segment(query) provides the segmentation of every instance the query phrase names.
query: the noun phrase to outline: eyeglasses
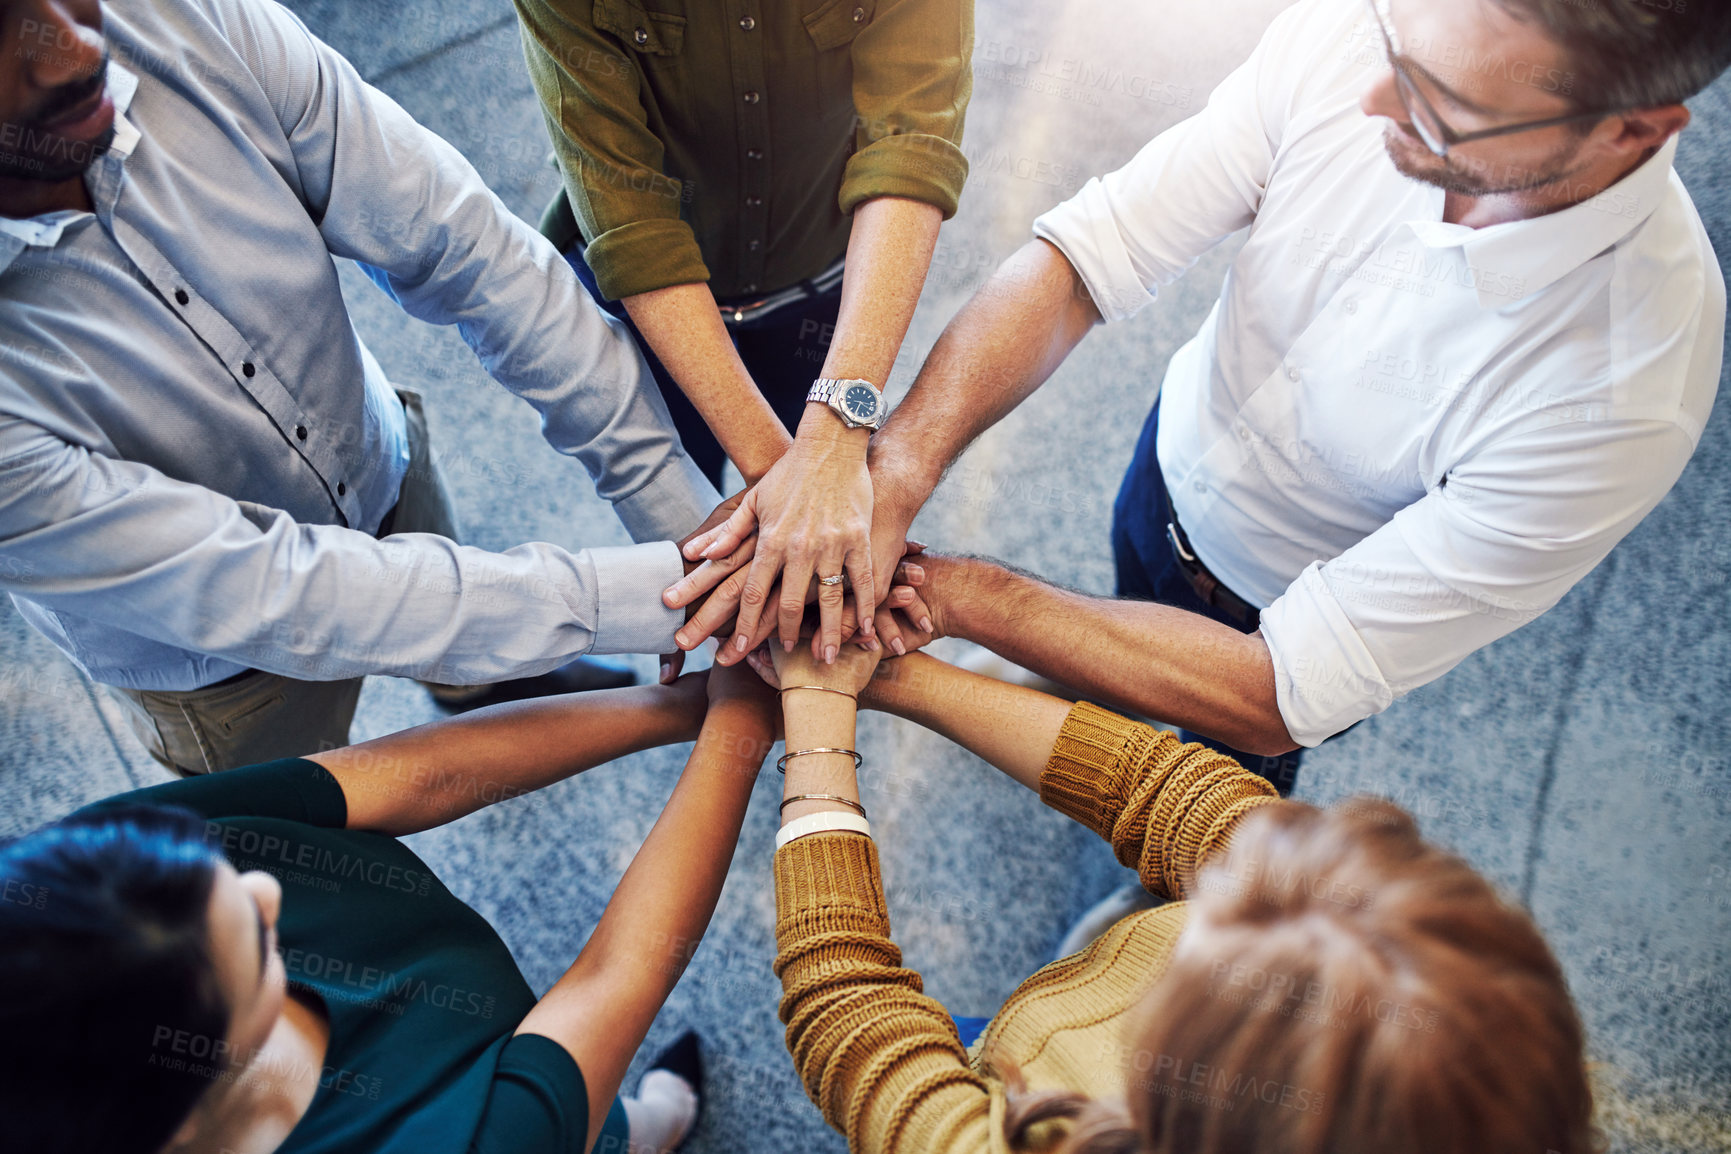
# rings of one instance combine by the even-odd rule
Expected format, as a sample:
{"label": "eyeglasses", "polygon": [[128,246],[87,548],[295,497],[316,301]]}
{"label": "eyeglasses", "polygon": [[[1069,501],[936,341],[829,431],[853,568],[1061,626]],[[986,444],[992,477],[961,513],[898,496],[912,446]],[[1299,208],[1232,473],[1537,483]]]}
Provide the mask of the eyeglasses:
{"label": "eyeglasses", "polygon": [[1420,66],[1403,58],[1387,10],[1388,0],[1369,0],[1369,5],[1384,42],[1400,101],[1417,134],[1430,151],[1440,158],[1446,158],[1451,148],[1459,144],[1543,128],[1602,119],[1622,110],[1610,109],[1584,112],[1506,125],[1462,133],[1450,127],[1414,80],[1414,71],[1423,74],[1440,88],[1446,88]]}

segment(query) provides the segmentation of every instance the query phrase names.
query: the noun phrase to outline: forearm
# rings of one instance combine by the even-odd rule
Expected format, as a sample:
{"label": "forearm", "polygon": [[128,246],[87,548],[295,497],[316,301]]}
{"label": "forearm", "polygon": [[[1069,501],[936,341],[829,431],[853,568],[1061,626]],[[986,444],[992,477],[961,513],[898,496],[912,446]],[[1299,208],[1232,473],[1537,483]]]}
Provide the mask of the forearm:
{"label": "forearm", "polygon": [[830,1125],[847,1137],[849,1150],[889,1154],[989,1148],[989,1097],[984,1081],[971,1071],[948,1012],[923,992],[920,975],[902,966],[901,954],[891,939],[876,851],[868,837],[834,832],[795,840],[775,855],[778,952],[774,968],[784,988],[779,1017],[787,1025],[786,1042],[799,1077]]}
{"label": "forearm", "polygon": [[1040,777],[1070,709],[1070,703],[1040,692],[970,673],[919,651],[897,660],[884,662],[862,696],[862,705],[906,718],[955,742],[1031,789],[1039,790]]}
{"label": "forearm", "polygon": [[486,552],[427,533],[382,539],[337,525],[300,525],[283,511],[244,505],[202,486],[172,479],[148,466],[89,453],[25,422],[0,420],[0,457],[17,483],[0,492],[0,540],[15,572],[28,572],[29,582],[13,584],[39,606],[141,634],[155,641],[301,680],[335,680],[382,673],[454,684],[480,683],[541,673],[586,652],[660,652],[668,649],[682,616],[656,603],[651,590],[682,573],[677,550],[668,543],[570,552],[545,543],[529,543],[505,553]]}
{"label": "forearm", "polygon": [[521,1025],[519,1032],[545,1034],[567,1047],[583,1071],[591,1102],[590,1143],[594,1140],[633,1055],[700,942],[720,894],[738,837],[755,777],[773,735],[761,715],[732,701],[713,704],[690,760],[665,808],[614,892],[601,919],[573,965]]}
{"label": "forearm", "polygon": [[887,382],[904,341],[927,276],[942,219],[941,210],[931,205],[902,198],[882,197],[862,202],[854,212],[847,255],[847,267],[836,328],[824,362],[822,377],[867,379],[882,388]]}
{"label": "forearm", "polygon": [[[943,214],[936,207],[913,200],[883,197],[864,202],[854,212],[839,314],[820,376],[829,379],[861,379],[886,388],[925,283]],[[870,445],[870,430],[846,428],[825,405],[808,404],[798,430],[799,449],[820,461],[835,458],[864,461]]]}
{"label": "forearm", "polygon": [[1073,706],[1039,781],[1042,802],[1107,839],[1120,863],[1135,868],[1145,889],[1166,899],[1192,896],[1201,864],[1224,851],[1242,818],[1253,809],[1280,802],[1272,785],[1225,755],[1200,744],[1183,742],[1170,730],[1158,730],[1084,701]]}
{"label": "forearm", "polygon": [[600,764],[648,748],[692,740],[704,715],[702,677],[687,677],[674,686],[644,686],[504,704],[349,747],[317,753],[309,757],[329,770],[342,787],[348,807],[348,826],[400,836],[445,824],[492,803],[520,796]]}
{"label": "forearm", "polygon": [[[854,703],[839,694],[797,687],[812,683],[810,679],[797,677],[784,682],[782,695],[786,735],[786,749],[790,755],[809,750],[855,750],[857,711]],[[809,753],[788,759],[784,784],[784,801],[807,795],[832,795],[857,804],[859,797],[855,761],[850,755],[838,753]],[[853,812],[852,806],[832,801],[799,801],[784,805],[781,816],[784,824],[810,813],[830,811]]]}
{"label": "forearm", "polygon": [[[849,830],[799,836],[778,850],[775,860],[778,953],[775,969],[783,984],[782,1019],[787,1025],[788,1046],[805,1087],[825,1089],[814,1100],[855,1151],[956,1149],[945,1133],[973,1122],[972,1149],[982,1141],[987,1102],[979,1082],[969,1072],[948,1013],[921,992],[920,976],[902,967],[900,953],[892,941],[876,851],[870,837]],[[869,678],[875,658],[859,653],[827,666],[800,651],[776,658],[789,751],[854,747],[857,712],[851,693]],[[851,812],[859,797],[853,759],[845,754],[815,753],[788,761],[783,825],[807,814]],[[792,800],[813,793],[831,794],[846,800]]]}
{"label": "forearm", "polygon": [[791,439],[747,371],[731,341],[707,284],[682,284],[626,297],[623,302],[638,330],[700,414],[749,483],[755,483],[785,451]]}
{"label": "forearm", "polygon": [[935,489],[944,471],[979,434],[999,420],[1046,381],[1100,318],[1076,273],[1062,253],[1044,241],[1032,242],[1013,255],[950,323],[932,351],[913,386],[871,445],[874,484],[896,489],[917,510]]}
{"label": "forearm", "polygon": [[944,633],[966,638],[1040,674],[1113,706],[1187,728],[1250,753],[1272,756],[1295,748],[1278,708],[1272,657],[1259,634],[1246,635],[1198,614],[1154,603],[1093,597],[1057,587],[979,559],[933,558],[925,562],[937,588],[926,596],[940,604]]}

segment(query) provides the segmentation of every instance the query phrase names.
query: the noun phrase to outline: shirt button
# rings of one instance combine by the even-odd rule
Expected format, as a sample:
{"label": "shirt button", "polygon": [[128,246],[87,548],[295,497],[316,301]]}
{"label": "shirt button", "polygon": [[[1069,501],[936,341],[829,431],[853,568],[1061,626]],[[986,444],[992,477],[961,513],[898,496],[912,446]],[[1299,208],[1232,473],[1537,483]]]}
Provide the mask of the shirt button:
{"label": "shirt button", "polygon": [[761,98],[757,91],[749,91],[744,94],[744,102],[749,105],[754,105],[758,104]]}
{"label": "shirt button", "polygon": [[860,23],[864,21],[866,17],[866,10],[862,7],[856,7],[853,11],[852,16],[853,22]]}
{"label": "shirt button", "polygon": [[752,148],[747,150],[746,154],[747,158],[753,161],[759,161],[763,159],[764,155],[763,150],[756,148]]}
{"label": "shirt button", "polygon": [[756,196],[748,196],[745,201],[746,206],[753,208],[760,207],[763,202],[761,198]]}
{"label": "shirt button", "polygon": [[739,26],[742,31],[751,32],[755,27],[755,19],[749,15],[745,15],[739,21]]}
{"label": "shirt button", "polygon": [[1296,382],[1300,380],[1300,372],[1295,368],[1289,368],[1287,374],[1290,380]]}
{"label": "shirt button", "polygon": [[761,247],[761,241],[756,239],[748,241],[747,245],[748,251],[755,252],[759,251]]}
{"label": "shirt button", "polygon": [[308,432],[305,426],[297,426],[295,430],[295,434],[298,440],[305,441],[308,435]]}
{"label": "shirt button", "polygon": [[1355,300],[1347,300],[1343,305],[1344,311],[1350,315],[1356,313],[1358,307]]}
{"label": "shirt button", "polygon": [[754,293],[758,290],[758,286],[754,283],[752,284],[748,284],[744,286],[743,291],[748,294]]}
{"label": "shirt button", "polygon": [[1243,441],[1248,442],[1251,438],[1251,434],[1248,428],[1240,425],[1237,431],[1239,438]]}
{"label": "shirt button", "polygon": [[346,483],[339,482],[336,488],[338,496],[341,497],[346,495]]}
{"label": "shirt button", "polygon": [[649,36],[645,28],[639,26],[633,33],[634,42],[640,47],[646,46],[649,40]]}
{"label": "shirt button", "polygon": [[1198,480],[1193,483],[1194,488],[1197,493],[1206,493],[1207,489],[1207,485],[1204,481]]}
{"label": "shirt button", "polygon": [[180,305],[184,306],[189,303],[189,296],[184,289],[177,289],[174,294],[176,302]]}
{"label": "shirt button", "polygon": [[243,375],[250,379],[255,376],[255,365],[251,362],[245,362],[242,366]]}

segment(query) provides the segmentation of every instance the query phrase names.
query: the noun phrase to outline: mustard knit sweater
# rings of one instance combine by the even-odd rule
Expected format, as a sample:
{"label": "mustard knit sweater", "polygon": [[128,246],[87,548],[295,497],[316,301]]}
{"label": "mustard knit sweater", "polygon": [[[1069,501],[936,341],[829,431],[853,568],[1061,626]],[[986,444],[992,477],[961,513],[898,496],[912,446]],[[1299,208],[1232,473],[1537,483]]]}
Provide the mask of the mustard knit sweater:
{"label": "mustard knit sweater", "polygon": [[[1124,1017],[1161,975],[1187,916],[1182,901],[1125,918],[1085,950],[1046,966],[1021,985],[989,1024],[972,1064],[944,1007],[923,994],[919,974],[900,967],[901,953],[892,941],[875,845],[859,833],[827,833],[795,840],[776,854],[778,974],[784,986],[779,1018],[787,1025],[786,1040],[807,1093],[856,1154],[955,1154],[1008,1151],[1003,1128],[1005,1089],[992,1064],[1013,1061],[1030,1089],[1067,1089],[1098,1098],[1121,1097],[1127,1080]],[[1223,847],[1242,814],[1276,799],[1272,786],[1220,754],[1082,702],[1071,710],[1040,781],[1042,800],[1110,840],[1120,862],[1137,867],[1144,887],[1161,897],[1180,898],[1190,891],[1200,861]]]}

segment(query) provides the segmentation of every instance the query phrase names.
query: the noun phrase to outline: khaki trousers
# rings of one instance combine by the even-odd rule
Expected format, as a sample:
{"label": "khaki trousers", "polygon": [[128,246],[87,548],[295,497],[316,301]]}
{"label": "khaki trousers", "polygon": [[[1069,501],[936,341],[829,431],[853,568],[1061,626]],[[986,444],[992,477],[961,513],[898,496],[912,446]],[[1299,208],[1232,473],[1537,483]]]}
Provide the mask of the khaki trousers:
{"label": "khaki trousers", "polygon": [[[187,691],[143,691],[104,686],[122,707],[136,735],[158,762],[183,775],[210,773],[347,745],[363,678],[314,683],[254,669],[208,687]],[[412,390],[397,390],[406,412],[410,460],[395,508],[386,517],[379,534],[427,532],[461,540],[450,496],[431,452],[422,398]]]}

